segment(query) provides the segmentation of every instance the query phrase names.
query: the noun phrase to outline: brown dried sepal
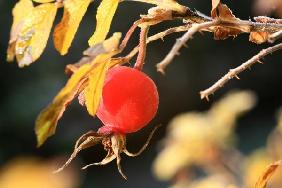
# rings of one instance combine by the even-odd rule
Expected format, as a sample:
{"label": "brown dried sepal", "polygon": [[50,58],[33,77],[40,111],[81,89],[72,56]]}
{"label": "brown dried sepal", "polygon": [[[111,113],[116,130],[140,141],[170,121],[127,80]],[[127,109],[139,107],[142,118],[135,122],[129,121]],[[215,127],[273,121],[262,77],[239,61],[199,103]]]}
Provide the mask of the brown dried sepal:
{"label": "brown dried sepal", "polygon": [[104,148],[107,152],[106,156],[102,161],[84,166],[82,169],[86,169],[91,166],[96,165],[105,165],[109,163],[115,159],[117,159],[117,165],[119,173],[121,174],[124,179],[128,179],[127,178],[123,172],[121,166],[121,158],[120,154],[124,152],[127,156],[134,157],[140,155],[147,147],[153,135],[159,126],[156,126],[152,131],[149,136],[147,140],[141,149],[136,153],[132,153],[127,150],[126,145],[126,139],[125,135],[121,134],[108,134],[91,131],[81,136],[77,141],[75,145],[74,150],[70,157],[65,163],[64,165],[55,171],[53,172],[56,173],[60,172],[66,168],[77,155],[80,151],[98,144],[101,143],[103,144]]}

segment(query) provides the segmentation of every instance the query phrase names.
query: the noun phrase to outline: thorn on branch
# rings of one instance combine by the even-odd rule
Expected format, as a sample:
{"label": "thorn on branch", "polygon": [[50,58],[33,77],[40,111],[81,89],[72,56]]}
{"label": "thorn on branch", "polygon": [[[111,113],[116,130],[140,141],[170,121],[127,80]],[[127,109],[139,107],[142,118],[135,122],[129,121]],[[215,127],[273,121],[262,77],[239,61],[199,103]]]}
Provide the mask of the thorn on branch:
{"label": "thorn on branch", "polygon": [[256,63],[263,63],[259,60],[266,56],[273,53],[274,52],[282,49],[282,43],[280,43],[278,44],[267,48],[262,50],[256,55],[254,56],[250,59],[239,66],[231,70],[221,78],[210,87],[205,90],[201,91],[200,94],[201,99],[206,98],[210,95],[212,94],[227,83],[229,80],[235,77],[238,79],[240,77],[236,76],[247,69],[248,68],[249,70],[251,66]]}
{"label": "thorn on branch", "polygon": [[157,69],[157,71],[163,74],[164,74],[165,70],[165,69],[172,61],[177,54],[178,56],[178,53],[181,48],[181,47],[185,45],[189,39],[191,39],[196,32],[198,32],[203,29],[206,29],[213,26],[217,25],[220,21],[221,20],[214,20],[209,22],[199,23],[193,24],[189,30],[180,38],[177,39],[174,45],[170,51],[162,61],[156,65]]}

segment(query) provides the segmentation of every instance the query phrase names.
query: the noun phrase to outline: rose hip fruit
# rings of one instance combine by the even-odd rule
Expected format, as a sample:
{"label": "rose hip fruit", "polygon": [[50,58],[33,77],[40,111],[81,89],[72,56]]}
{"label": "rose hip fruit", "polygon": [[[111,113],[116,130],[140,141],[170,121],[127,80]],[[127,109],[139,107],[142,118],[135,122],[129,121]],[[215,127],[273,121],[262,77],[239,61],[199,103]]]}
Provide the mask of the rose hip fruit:
{"label": "rose hip fruit", "polygon": [[99,119],[103,122],[104,126],[99,129],[99,133],[114,133],[123,134],[135,132],[139,130],[148,124],[156,114],[158,108],[159,98],[157,88],[152,79],[142,72],[133,68],[128,67],[124,66],[119,66],[113,68],[109,70],[106,76],[105,83],[103,88],[102,97],[99,107],[96,114]]}
{"label": "rose hip fruit", "polygon": [[102,92],[102,96],[96,115],[104,124],[97,132],[93,131],[86,133],[79,138],[76,143],[75,148],[71,156],[62,167],[55,172],[59,172],[69,165],[71,161],[75,158],[80,151],[100,143],[102,143],[108,154],[106,156],[101,162],[89,164],[81,169],[85,169],[93,165],[105,165],[116,159],[118,170],[123,178],[127,179],[121,168],[121,158],[120,154],[123,153],[131,157],[134,157],[139,155],[145,150],[158,126],[156,126],[150,134],[146,142],[138,152],[134,153],[129,152],[126,147],[126,134],[138,131],[149,123],[156,114],[158,108],[159,98],[156,86],[152,80],[144,73],[136,69],[123,66],[118,66],[110,69],[107,73]]}

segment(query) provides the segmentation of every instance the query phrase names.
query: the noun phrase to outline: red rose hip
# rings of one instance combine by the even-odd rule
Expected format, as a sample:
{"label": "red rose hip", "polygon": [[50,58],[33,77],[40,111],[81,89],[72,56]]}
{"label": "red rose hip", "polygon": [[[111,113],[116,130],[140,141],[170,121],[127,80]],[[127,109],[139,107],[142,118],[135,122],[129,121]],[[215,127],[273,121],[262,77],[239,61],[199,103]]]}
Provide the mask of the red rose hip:
{"label": "red rose hip", "polygon": [[102,92],[102,96],[96,115],[105,124],[97,131],[90,131],[84,134],[77,140],[74,151],[71,156],[62,167],[57,170],[56,172],[63,170],[77,155],[82,150],[88,148],[102,142],[107,153],[106,157],[101,161],[97,163],[93,163],[85,166],[81,169],[85,169],[93,165],[105,165],[116,159],[118,170],[123,178],[127,179],[121,168],[121,158],[120,154],[123,153],[131,157],[134,157],[139,155],[145,150],[158,126],[155,127],[150,134],[146,142],[138,152],[134,153],[129,152],[126,147],[126,134],[138,131],[150,122],[157,112],[159,100],[158,92],[155,84],[146,74],[136,69],[123,66],[118,66],[110,69],[107,73]]}
{"label": "red rose hip", "polygon": [[128,67],[124,66],[119,66],[111,69],[107,73],[103,89],[102,98],[98,109],[96,114],[99,119],[103,122],[104,126],[99,129],[99,133],[114,133],[123,134],[135,132],[139,130],[148,124],[156,114],[158,107],[159,100],[158,93],[156,86],[152,80],[147,75],[140,71],[133,68]]}

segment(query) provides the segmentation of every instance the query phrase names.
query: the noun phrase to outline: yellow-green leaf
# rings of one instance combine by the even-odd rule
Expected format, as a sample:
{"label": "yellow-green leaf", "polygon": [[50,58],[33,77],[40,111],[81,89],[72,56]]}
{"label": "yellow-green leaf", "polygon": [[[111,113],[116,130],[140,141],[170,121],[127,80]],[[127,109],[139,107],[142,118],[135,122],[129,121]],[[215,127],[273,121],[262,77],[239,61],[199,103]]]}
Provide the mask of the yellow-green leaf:
{"label": "yellow-green leaf", "polygon": [[63,55],[67,54],[69,47],[70,47],[76,32],[83,17],[91,1],[92,0],[65,0],[64,3],[64,12],[63,17],[61,21],[55,28],[53,38],[54,38],[54,42],[55,48],[59,51],[61,55]]}
{"label": "yellow-green leaf", "polygon": [[47,44],[48,39],[52,26],[57,10],[56,4],[46,3],[47,4],[42,4],[32,9],[32,10],[25,19],[21,28],[16,44],[15,48],[16,56],[18,63],[20,67],[31,64],[33,62],[38,59],[44,50]]}
{"label": "yellow-green leaf", "polygon": [[94,116],[96,113],[100,100],[102,94],[102,90],[104,83],[105,77],[111,61],[109,59],[108,61],[101,63],[92,71],[91,72],[89,76],[89,82],[88,86],[84,89],[85,104],[90,115]]}
{"label": "yellow-green leaf", "polygon": [[34,2],[41,3],[49,3],[55,1],[53,0],[33,0]]}
{"label": "yellow-green leaf", "polygon": [[52,136],[55,132],[58,120],[60,119],[67,106],[73,99],[77,94],[83,83],[86,81],[87,77],[86,75],[88,74],[91,68],[91,64],[85,64],[76,71],[71,77],[68,81],[64,88],[62,89],[54,99],[53,102],[42,111],[37,118],[35,128],[35,130],[37,138],[38,146],[41,146],[45,141],[48,137]]}
{"label": "yellow-green leaf", "polygon": [[106,37],[109,31],[113,17],[116,11],[119,1],[120,0],[102,0],[102,1],[98,8],[96,15],[96,29],[94,33],[88,41],[89,45],[92,46],[98,43],[103,41]]}
{"label": "yellow-green leaf", "polygon": [[26,18],[28,14],[32,11],[33,7],[33,4],[31,0],[20,0],[15,6],[13,9],[12,13],[13,15],[13,23],[11,29],[10,35],[9,46],[7,52],[7,61],[12,61],[14,60],[15,52],[15,43],[17,39],[19,33],[23,24],[24,19]]}
{"label": "yellow-green leaf", "polygon": [[268,182],[277,169],[278,167],[282,165],[282,160],[278,160],[280,161],[277,161],[269,165],[263,173],[259,178],[255,185],[255,188],[264,188],[266,187]]}

